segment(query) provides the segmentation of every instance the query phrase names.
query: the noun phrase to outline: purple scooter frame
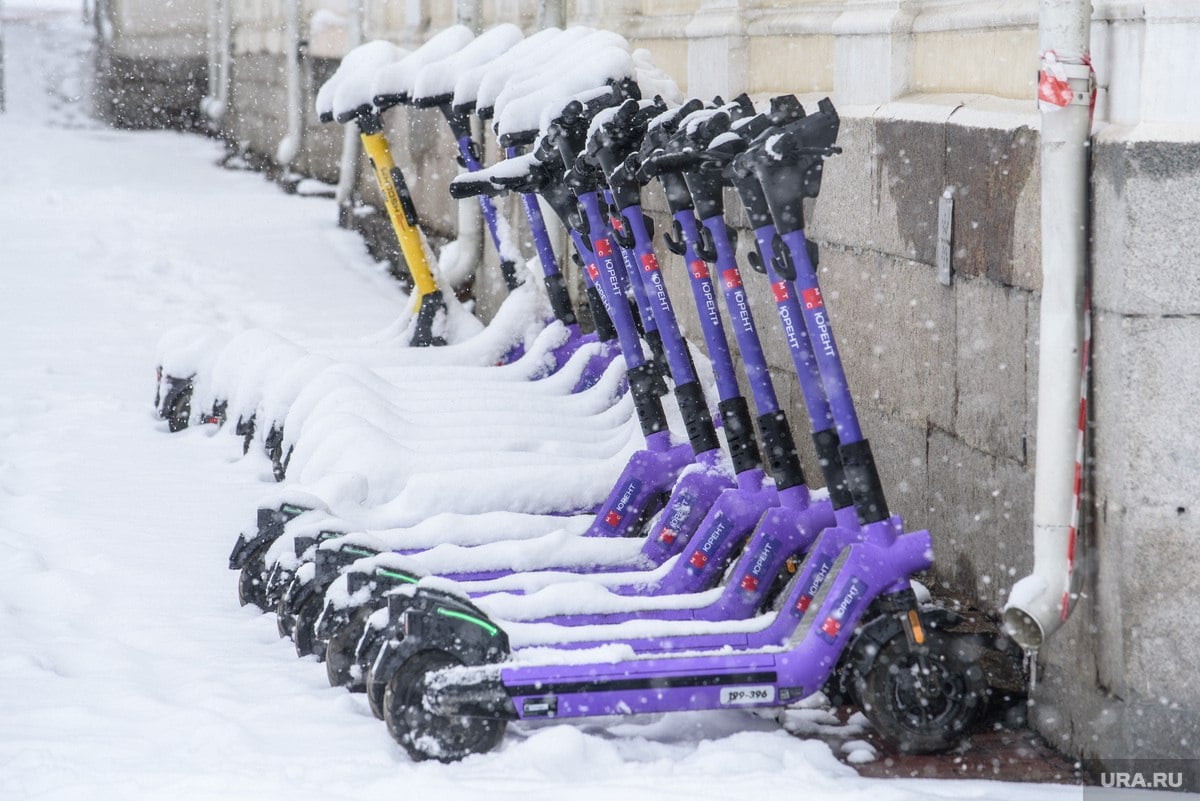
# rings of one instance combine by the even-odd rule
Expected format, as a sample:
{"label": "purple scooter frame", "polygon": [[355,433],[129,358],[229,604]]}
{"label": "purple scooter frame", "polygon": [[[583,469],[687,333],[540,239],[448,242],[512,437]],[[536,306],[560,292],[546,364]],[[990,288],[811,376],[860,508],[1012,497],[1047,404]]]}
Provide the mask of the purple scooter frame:
{"label": "purple scooter frame", "polygon": [[[729,599],[739,597],[751,604],[762,600],[754,595],[763,574],[773,576],[778,567],[770,557],[806,551],[817,533],[835,522],[828,503],[809,511],[807,488],[802,485],[786,488],[786,512],[775,514],[772,508],[754,536],[745,558],[753,570],[734,576],[740,583],[736,593],[726,592],[716,603],[699,610],[665,610],[655,618],[723,619],[750,614],[755,605],[739,606]],[[792,293],[773,280],[778,308],[814,428],[819,430],[831,415],[806,331],[793,329],[801,314]],[[730,541],[722,541],[721,533],[730,527],[728,517],[719,513],[681,560],[685,570],[673,570],[664,581],[649,583],[644,592],[668,594],[696,592],[706,585],[687,581],[687,575],[700,575],[718,542],[728,550]],[[732,259],[722,220],[714,218],[708,222],[722,272],[729,277],[726,288],[731,314],[743,320],[742,332],[747,350],[755,350],[756,337],[741,288],[740,276]],[[640,207],[630,204],[621,209],[652,294],[665,295],[653,253],[649,250]],[[691,270],[694,294],[703,319],[706,301],[711,298],[711,286],[703,286],[709,275],[702,262],[696,261]],[[681,208],[674,217],[685,242],[685,254],[691,256],[698,237],[690,208]],[[629,614],[554,616],[547,621],[569,625],[585,625],[616,622],[629,618]],[[752,356],[767,384],[764,404],[769,410],[775,399],[760,350]],[[853,513],[847,493],[837,491],[840,522],[853,525]],[[831,487],[842,484],[840,472],[828,470]],[[781,542],[792,544],[790,536],[802,531],[793,548],[779,548]],[[768,228],[758,232],[767,238],[758,245],[769,247]],[[712,348],[716,353],[728,353],[727,348]],[[723,335],[718,327],[716,334],[724,347]],[[822,578],[829,569],[817,571]],[[760,191],[758,201],[766,207]]]}
{"label": "purple scooter frame", "polygon": [[[759,180],[788,185],[767,198],[798,279],[806,328],[816,344],[816,359],[841,441],[848,485],[860,523],[851,533],[837,527],[823,532],[778,611],[761,619],[718,625],[714,633],[680,632],[679,636],[651,638],[635,648],[636,657],[578,663],[564,654],[564,663],[522,666],[486,665],[503,659],[509,648],[507,637],[474,609],[433,594],[410,605],[400,622],[405,636],[398,648],[413,658],[413,672],[398,669],[389,681],[385,714],[391,734],[416,758],[454,759],[495,746],[503,732],[503,719],[590,716],[685,709],[777,706],[804,698],[823,687],[849,647],[858,624],[875,598],[890,598],[906,622],[885,644],[894,651],[909,641],[914,674],[946,675],[946,667],[933,668],[921,661],[926,638],[907,576],[933,564],[929,532],[904,533],[901,519],[890,517],[868,444],[863,440],[802,232],[800,200],[818,192],[820,163],[836,136],[837,118],[831,104],[822,102],[824,118],[773,133],[772,148],[748,151]],[[906,669],[885,661],[883,685],[871,684],[872,663],[867,663],[866,687],[885,688],[875,703],[904,705],[885,689],[905,680]],[[773,164],[781,151],[793,155],[792,169],[799,181]],[[818,570],[828,576],[813,594],[809,582]],[[610,637],[588,638],[593,647],[612,641]],[[455,641],[462,646],[454,653],[442,650]],[[444,669],[465,662],[476,667]],[[433,662],[419,654],[441,654]],[[907,731],[903,722],[892,730]]]}
{"label": "purple scooter frame", "polygon": [[[755,459],[746,463],[736,491],[720,492],[700,528],[701,536],[691,543],[681,559],[663,580],[612,589],[617,593],[683,594],[708,589],[715,581],[711,566],[722,568],[761,517],[763,510],[779,503],[774,489],[763,484],[763,474]],[[755,537],[749,557],[754,571],[748,574],[739,589],[746,615],[756,608],[754,592],[762,575],[774,576],[783,559],[798,550],[805,551],[817,532],[835,522],[828,503],[819,504],[809,512],[809,492],[802,482],[783,489],[791,514],[774,517],[769,531]],[[615,227],[629,229],[634,259],[657,302],[653,308],[663,331],[675,331],[674,316],[649,239],[641,209],[636,203],[626,202],[620,213],[624,223],[613,222]],[[732,314],[744,322],[740,334],[744,348],[756,362],[765,364],[726,235],[714,222],[715,240],[724,243],[717,256],[727,278],[726,294]],[[778,412],[774,391],[764,367],[760,372],[757,401],[772,414]],[[687,376],[681,340],[663,338],[673,372]],[[677,218],[686,241],[685,253],[690,253],[698,240],[689,208],[678,211]],[[694,262],[691,272],[696,299],[711,298],[711,285],[703,286],[709,277],[701,262]],[[811,370],[799,375],[807,396],[822,396],[818,377]],[[717,618],[739,607],[727,600],[708,608]],[[618,178],[610,178],[626,201],[636,198],[636,192]],[[713,350],[728,355],[718,318],[715,332],[705,329],[722,346]],[[599,622],[586,615],[553,619],[557,622],[580,624]],[[603,148],[597,148],[609,167],[623,160]],[[826,418],[828,406],[821,397],[822,409],[813,414],[814,422]],[[794,548],[779,548],[798,532],[802,532]],[[729,385],[737,389],[729,361]],[[719,375],[722,367],[718,358],[713,361]],[[645,558],[652,557],[645,546],[640,554]],[[690,497],[677,486],[677,497]],[[657,538],[652,530],[649,545]]]}
{"label": "purple scooter frame", "polygon": [[[545,375],[554,374],[582,346],[600,340],[597,333],[582,334],[546,227],[537,196],[532,192],[518,192],[529,226],[530,233],[542,268],[544,284],[554,317],[567,327],[567,339],[551,352],[551,361],[547,364]],[[576,393],[595,385],[610,363],[618,354],[618,348],[607,343],[603,350],[591,358],[572,391]],[[512,159],[520,155],[520,149],[514,146],[506,147],[506,158]],[[585,269],[585,278],[589,287],[593,286]]]}

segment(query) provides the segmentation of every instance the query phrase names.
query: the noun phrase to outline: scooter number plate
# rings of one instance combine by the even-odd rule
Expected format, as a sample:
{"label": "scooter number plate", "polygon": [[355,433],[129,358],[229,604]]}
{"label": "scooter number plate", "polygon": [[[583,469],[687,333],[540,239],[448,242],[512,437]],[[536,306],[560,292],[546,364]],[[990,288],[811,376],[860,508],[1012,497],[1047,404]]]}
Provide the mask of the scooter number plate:
{"label": "scooter number plate", "polygon": [[741,705],[767,703],[771,703],[775,701],[776,694],[775,687],[770,685],[760,686],[732,687],[722,688],[720,692],[720,704],[725,705]]}

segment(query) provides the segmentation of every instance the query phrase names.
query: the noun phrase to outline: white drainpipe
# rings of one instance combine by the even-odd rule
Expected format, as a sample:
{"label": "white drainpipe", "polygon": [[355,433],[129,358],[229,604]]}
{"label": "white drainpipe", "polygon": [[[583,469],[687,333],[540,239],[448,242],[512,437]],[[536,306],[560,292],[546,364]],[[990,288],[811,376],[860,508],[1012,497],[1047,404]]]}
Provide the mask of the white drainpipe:
{"label": "white drainpipe", "polygon": [[[461,284],[480,267],[483,257],[483,218],[481,209],[477,200],[470,198],[458,200],[457,211],[457,234],[455,243],[453,264],[439,263],[439,270],[448,281],[456,285]],[[472,118],[472,137],[477,142],[481,141],[482,127],[477,117]]]}
{"label": "white drainpipe", "polygon": [[[343,143],[339,167],[339,178],[335,196],[339,210],[346,210],[350,205],[357,182],[360,147],[360,139],[357,126],[352,124],[343,125],[344,133]],[[363,43],[364,36],[365,0],[353,0],[348,11],[349,23],[347,34],[347,52]]]}
{"label": "white drainpipe", "polygon": [[536,26],[538,30],[550,27],[565,27],[565,12],[563,0],[539,0],[537,8]]}
{"label": "white drainpipe", "polygon": [[224,116],[227,110],[232,58],[232,0],[210,0],[209,11],[209,80],[208,95],[201,100],[201,112],[214,122],[219,122]]}
{"label": "white drainpipe", "polygon": [[207,74],[206,95],[201,102],[202,111],[219,81],[219,62],[220,58],[218,42],[219,4],[220,0],[207,0],[207,35],[206,39],[207,53]]}
{"label": "white drainpipe", "polygon": [[301,61],[301,10],[302,0],[286,0],[284,7],[285,14],[284,46],[286,54],[287,132],[277,147],[275,158],[278,165],[286,172],[300,151],[303,144],[304,132],[304,117]]}
{"label": "white drainpipe", "polygon": [[[458,201],[455,247],[451,251],[454,257],[454,264],[449,264],[439,260],[439,271],[446,280],[456,285],[464,281],[479,268],[483,257],[483,217],[478,201],[474,199],[463,199]],[[465,25],[477,33],[482,29],[483,8],[481,0],[456,0],[456,22]],[[472,138],[482,145],[482,127],[478,118],[472,116]]]}
{"label": "white drainpipe", "polygon": [[1040,316],[1037,440],[1034,509],[1034,570],[1013,586],[1004,613],[1005,627],[1016,642],[1027,651],[1035,651],[1064,623],[1076,600],[1071,587],[1074,568],[1077,493],[1075,478],[1084,349],[1084,320],[1089,139],[1094,88],[1089,56],[1090,0],[1042,0],[1040,15],[1041,79],[1039,83],[1039,105],[1041,109],[1041,244],[1043,277]]}
{"label": "white drainpipe", "polygon": [[456,0],[456,19],[457,23],[464,25],[471,29],[474,33],[478,34],[482,29],[482,20],[483,12],[482,5],[482,0]]}

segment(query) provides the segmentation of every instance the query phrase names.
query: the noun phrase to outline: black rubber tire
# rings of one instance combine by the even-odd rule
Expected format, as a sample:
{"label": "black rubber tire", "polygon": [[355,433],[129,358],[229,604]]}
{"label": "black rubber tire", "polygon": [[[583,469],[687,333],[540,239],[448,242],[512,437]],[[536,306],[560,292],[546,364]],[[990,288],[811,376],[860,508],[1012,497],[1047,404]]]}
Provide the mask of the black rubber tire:
{"label": "black rubber tire", "polygon": [[168,428],[171,433],[175,433],[188,427],[190,415],[191,388],[178,393],[172,401],[165,414],[168,424]]}
{"label": "black rubber tire", "polygon": [[243,438],[243,454],[248,454],[251,446],[253,442],[256,428],[256,415],[252,414],[248,419],[239,418],[237,424],[236,430]]}
{"label": "black rubber tire", "polygon": [[283,441],[283,431],[276,425],[272,425],[264,440],[264,446],[267,454],[272,463],[272,470],[274,478],[278,482],[283,480],[285,469],[282,461],[283,457],[282,445]]}
{"label": "black rubber tire", "polygon": [[367,697],[370,710],[375,717],[380,720],[385,720],[385,715],[384,710],[386,690],[386,684],[374,680],[373,670],[368,668],[366,678],[364,691]]}
{"label": "black rubber tire", "polygon": [[424,696],[427,676],[432,672],[448,667],[462,665],[461,661],[450,653],[438,649],[417,652],[406,661],[387,684],[384,702],[385,719],[389,732],[414,761],[433,759],[446,763],[458,761],[472,754],[488,752],[498,745],[505,732],[506,720],[499,719],[436,715],[424,708]]}
{"label": "black rubber tire", "polygon": [[357,645],[365,630],[367,619],[376,609],[368,607],[363,607],[356,611],[345,624],[334,631],[325,647],[325,661],[327,677],[331,686],[336,687],[341,686],[353,693],[361,693],[366,691],[365,671],[357,663],[355,657]]}
{"label": "black rubber tire", "polygon": [[882,646],[871,669],[856,682],[858,698],[866,715],[884,737],[902,753],[937,753],[957,746],[978,720],[987,702],[987,687],[982,668],[978,663],[978,649],[969,640],[926,629],[926,642],[921,646],[912,646],[902,632]]}
{"label": "black rubber tire", "polygon": [[264,612],[268,611],[268,606],[266,588],[266,581],[263,575],[265,570],[264,549],[259,549],[251,554],[240,571],[238,585],[238,598],[241,605],[254,605]]}
{"label": "black rubber tire", "polygon": [[325,658],[324,648],[316,648],[317,641],[314,629],[317,620],[323,610],[324,604],[324,595],[315,593],[310,595],[295,613],[293,617],[293,626],[292,637],[298,656],[303,657],[315,654],[320,662]]}
{"label": "black rubber tire", "polygon": [[294,635],[294,627],[296,620],[286,602],[286,592],[278,598],[275,604],[275,610],[277,618],[277,632],[281,639],[291,639]]}

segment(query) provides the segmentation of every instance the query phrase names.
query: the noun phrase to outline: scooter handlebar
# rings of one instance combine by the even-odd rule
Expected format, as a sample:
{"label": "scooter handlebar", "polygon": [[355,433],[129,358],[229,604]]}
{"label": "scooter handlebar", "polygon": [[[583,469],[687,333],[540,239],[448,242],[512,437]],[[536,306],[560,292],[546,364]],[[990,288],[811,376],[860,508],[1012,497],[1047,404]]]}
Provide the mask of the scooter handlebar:
{"label": "scooter handlebar", "polygon": [[452,179],[449,186],[449,193],[453,199],[463,199],[481,196],[491,197],[501,194],[506,190],[496,185],[492,181],[476,177],[469,173]]}

